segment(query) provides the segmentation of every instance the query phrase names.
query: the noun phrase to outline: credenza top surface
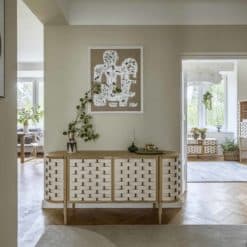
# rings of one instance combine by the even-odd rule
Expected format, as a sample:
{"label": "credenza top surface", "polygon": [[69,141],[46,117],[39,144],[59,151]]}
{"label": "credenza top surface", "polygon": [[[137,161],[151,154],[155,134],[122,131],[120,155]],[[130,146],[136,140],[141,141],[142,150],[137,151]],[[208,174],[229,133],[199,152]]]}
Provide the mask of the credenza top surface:
{"label": "credenza top surface", "polygon": [[172,151],[163,151],[163,154],[139,154],[133,153],[126,151],[112,151],[109,150],[105,151],[78,151],[75,153],[69,153],[65,151],[60,151],[50,152],[46,154],[46,157],[53,158],[141,158],[150,158],[155,157],[155,158],[159,157],[168,158],[174,158],[179,156],[178,152]]}

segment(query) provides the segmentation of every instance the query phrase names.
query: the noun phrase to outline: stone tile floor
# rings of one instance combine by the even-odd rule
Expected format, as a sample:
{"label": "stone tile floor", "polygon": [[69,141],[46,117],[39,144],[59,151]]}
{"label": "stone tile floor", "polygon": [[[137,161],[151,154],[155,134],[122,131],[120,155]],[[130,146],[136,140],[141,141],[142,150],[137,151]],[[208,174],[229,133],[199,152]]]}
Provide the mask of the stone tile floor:
{"label": "stone tile floor", "polygon": [[187,170],[188,178],[188,182],[247,182],[247,165],[245,164],[240,164],[239,162],[229,161],[194,161],[192,162],[188,162]]}

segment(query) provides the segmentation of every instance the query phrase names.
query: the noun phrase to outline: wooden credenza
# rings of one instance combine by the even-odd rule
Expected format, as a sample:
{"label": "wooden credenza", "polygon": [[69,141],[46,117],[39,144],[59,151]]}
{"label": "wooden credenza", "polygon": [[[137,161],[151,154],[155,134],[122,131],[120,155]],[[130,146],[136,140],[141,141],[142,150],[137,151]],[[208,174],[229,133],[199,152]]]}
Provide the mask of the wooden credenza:
{"label": "wooden credenza", "polygon": [[203,140],[202,139],[198,139],[196,140],[192,138],[188,138],[187,141],[187,152],[188,156],[195,156],[212,155],[216,155],[217,153],[217,140],[214,138],[207,138]]}
{"label": "wooden credenza", "polygon": [[175,202],[180,200],[181,190],[182,185],[181,178],[181,170],[178,153],[174,152],[166,152],[161,155],[143,155],[135,154],[124,151],[83,151],[71,154],[64,152],[55,152],[47,154],[45,160],[45,200],[49,202],[58,203],[64,203],[64,224],[67,224],[67,207],[68,203],[76,204],[89,203],[138,203],[145,202],[154,203],[158,208],[158,215],[159,223],[161,223],[163,202]]}

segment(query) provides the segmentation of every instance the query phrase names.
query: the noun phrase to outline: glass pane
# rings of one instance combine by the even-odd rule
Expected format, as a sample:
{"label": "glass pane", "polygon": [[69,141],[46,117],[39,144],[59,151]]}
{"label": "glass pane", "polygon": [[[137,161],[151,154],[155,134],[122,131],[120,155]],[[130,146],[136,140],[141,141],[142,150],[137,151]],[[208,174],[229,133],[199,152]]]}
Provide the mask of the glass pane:
{"label": "glass pane", "polygon": [[189,85],[187,89],[187,116],[188,128],[197,127],[199,124],[199,114],[198,110],[199,102],[199,87],[196,85]]}
{"label": "glass pane", "polygon": [[29,108],[33,106],[33,83],[31,82],[18,82],[17,85],[17,108],[20,109],[25,108]]}
{"label": "glass pane", "polygon": [[219,125],[223,126],[224,125],[225,113],[225,91],[224,82],[222,79],[221,83],[217,84],[213,84],[210,86],[209,86],[208,90],[212,95],[213,96],[212,101],[212,110],[207,110],[206,115],[207,126],[215,126]]}

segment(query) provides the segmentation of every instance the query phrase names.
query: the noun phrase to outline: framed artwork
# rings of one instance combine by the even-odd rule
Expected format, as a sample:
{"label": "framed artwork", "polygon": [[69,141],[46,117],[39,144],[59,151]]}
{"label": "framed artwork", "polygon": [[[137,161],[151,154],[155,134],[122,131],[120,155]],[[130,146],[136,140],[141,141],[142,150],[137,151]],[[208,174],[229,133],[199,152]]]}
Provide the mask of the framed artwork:
{"label": "framed artwork", "polygon": [[94,47],[89,49],[90,63],[90,79],[91,87],[97,84],[99,84],[101,88],[101,93],[93,95],[93,101],[91,105],[91,112],[94,113],[143,113],[143,84],[142,80],[143,54],[143,47]]}
{"label": "framed artwork", "polygon": [[4,66],[4,0],[0,0],[0,97],[5,97],[5,89]]}

